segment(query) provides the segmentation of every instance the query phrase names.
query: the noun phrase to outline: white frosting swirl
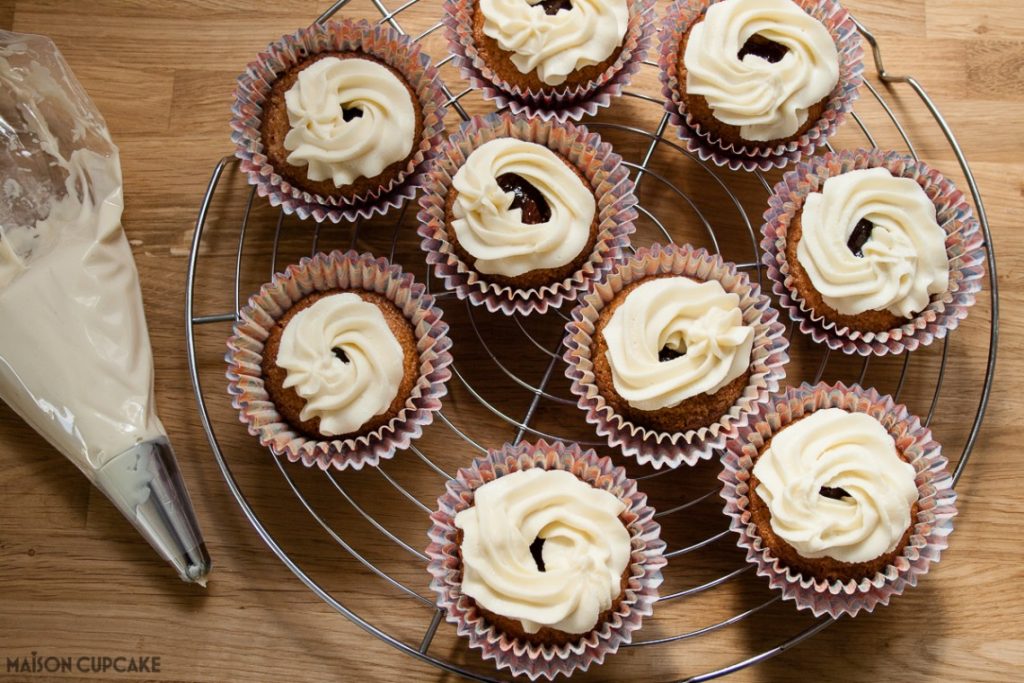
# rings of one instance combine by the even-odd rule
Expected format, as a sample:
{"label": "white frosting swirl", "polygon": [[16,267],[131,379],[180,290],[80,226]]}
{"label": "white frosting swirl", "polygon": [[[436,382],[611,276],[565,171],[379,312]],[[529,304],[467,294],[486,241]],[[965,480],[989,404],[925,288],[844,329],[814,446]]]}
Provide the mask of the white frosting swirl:
{"label": "white frosting swirl", "polygon": [[[628,293],[603,329],[614,389],[634,408],[651,411],[677,405],[684,400],[703,393],[712,394],[743,374],[749,367],[755,329],[744,324],[737,294],[726,292],[718,281],[697,282],[685,277],[654,278]],[[665,347],[684,355],[660,362],[659,353]]]}
{"label": "white frosting swirl", "polygon": [[[914,467],[899,458],[893,438],[880,423],[869,415],[830,408],[817,411],[775,434],[769,446],[756,462],[753,471],[760,483],[755,491],[770,509],[772,530],[806,558],[828,557],[848,563],[867,562],[895,549],[911,522],[911,508],[918,498]],[[822,487],[840,488],[850,495],[837,499],[820,495]]]}
{"label": "white frosting swirl", "polygon": [[[293,387],[305,403],[299,415],[303,421],[319,417],[319,432],[331,436],[356,432],[373,417],[386,411],[396,396],[404,374],[402,346],[391,331],[380,309],[350,291],[323,297],[293,316],[282,332],[276,364],[286,370],[285,388]],[[334,348],[343,350],[347,363],[335,355]]]}
{"label": "white frosting swirl", "polygon": [[[741,137],[751,141],[768,141],[793,136],[807,120],[809,108],[829,95],[836,86],[839,76],[839,58],[835,44],[824,25],[790,0],[724,0],[709,6],[703,19],[691,29],[684,56],[687,93],[704,96],[716,119],[739,128]],[[755,34],[786,47],[787,51],[780,61],[773,63],[755,54],[747,54],[740,60],[739,53],[748,40]]]}
{"label": "white frosting swirl", "polygon": [[[463,569],[462,590],[483,607],[499,615],[520,620],[527,633],[535,633],[544,626],[568,633],[588,633],[596,624],[601,611],[608,610],[621,591],[621,578],[629,563],[631,551],[630,534],[618,517],[627,506],[609,492],[594,488],[567,471],[532,469],[511,473],[487,483],[475,491],[473,506],[456,514],[455,525],[464,532],[461,547]],[[537,536],[545,540],[541,552],[545,570],[540,571],[529,548]]]}
{"label": "white frosting swirl", "polygon": [[[596,210],[596,201],[592,192],[562,159],[544,145],[510,138],[500,138],[488,142],[473,151],[453,178],[453,186],[458,195],[453,205],[452,227],[461,246],[476,259],[475,269],[482,273],[515,277],[536,269],[557,268],[572,262],[586,246]],[[551,211],[550,221],[534,224],[522,223],[522,210],[510,208],[515,194],[500,189],[497,177],[508,173],[517,174],[534,186],[543,196]]]}
{"label": "white frosting swirl", "polygon": [[[404,83],[387,68],[369,59],[326,57],[303,69],[285,96],[290,128],[282,144],[289,152],[287,163],[298,166],[308,165],[307,176],[312,181],[332,180],[335,186],[351,185],[358,177],[375,177],[391,164],[405,158],[413,148],[416,118],[411,96]],[[346,122],[343,117],[342,108],[360,110],[363,114]]]}
{"label": "white frosting swirl", "polygon": [[[935,206],[914,179],[893,177],[885,168],[852,171],[826,180],[821,192],[808,194],[801,214],[802,236],[797,246],[797,258],[825,303],[843,315],[853,315],[870,310],[886,310],[908,319],[928,306],[930,295],[947,290],[949,267],[945,246],[945,232],[937,223]],[[870,221],[874,226],[859,258],[848,248],[847,243],[856,225],[862,218]]]}
{"label": "white frosting swirl", "polygon": [[547,85],[555,86],[564,82],[569,74],[579,69],[605,61],[622,43],[629,23],[629,9],[627,0],[571,0],[572,8],[549,16],[540,4],[541,0],[480,0],[478,7],[484,17],[483,33],[496,41],[502,50],[512,53],[510,60],[520,72],[526,74],[536,70],[538,78]]}

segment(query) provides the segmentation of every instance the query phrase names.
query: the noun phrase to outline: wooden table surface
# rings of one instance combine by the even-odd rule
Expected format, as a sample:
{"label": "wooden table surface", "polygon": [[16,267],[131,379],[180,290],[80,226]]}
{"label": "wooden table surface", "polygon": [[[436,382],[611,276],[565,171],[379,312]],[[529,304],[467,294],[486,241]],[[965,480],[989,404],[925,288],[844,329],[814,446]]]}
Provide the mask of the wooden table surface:
{"label": "wooden table surface", "polygon": [[[233,0],[0,0],[0,28],[51,35],[102,112],[121,151],[126,201],[124,223],[139,268],[155,357],[159,410],[170,433],[215,565],[208,589],[180,583],[102,496],[66,461],[0,404],[0,680],[45,680],[47,675],[7,673],[7,658],[85,655],[161,657],[154,681],[455,679],[366,635],[306,589],[261,541],[225,485],[202,430],[188,375],[183,310],[186,264],[198,206],[214,163],[231,150],[227,121],[234,77],[266,43],[316,17],[328,3],[310,0],[255,3]],[[918,587],[872,615],[842,621],[792,650],[734,676],[734,680],[1018,680],[1024,660],[1024,553],[1021,549],[1020,394],[1024,365],[1018,356],[1024,259],[1019,233],[1024,179],[1024,12],[1013,0],[849,0],[849,7],[879,38],[891,72],[915,74],[941,107],[972,165],[986,204],[998,257],[1001,294],[1001,354],[991,404],[958,492],[960,512],[949,551]],[[221,354],[230,325],[214,323],[198,329],[199,369],[212,421],[240,486],[269,530],[310,575],[359,614],[415,647],[430,620],[431,608],[390,588],[345,553],[301,506],[270,457],[241,428],[226,398]],[[288,466],[286,472],[327,525],[416,594],[430,598],[424,564],[354,512],[356,504],[418,552],[425,544],[426,518],[377,472],[345,473],[334,479]],[[675,680],[741,660],[814,624],[787,604],[773,604],[742,623],[675,644],[625,650],[584,677],[593,680]],[[536,385],[550,364],[509,322],[446,300],[459,367],[477,390],[513,419],[523,416],[531,398],[497,368],[472,330],[472,322],[512,372]],[[953,341],[933,427],[953,460],[961,453],[977,405],[988,346],[991,300],[987,289]],[[249,190],[232,164],[218,193],[202,245],[196,304],[199,314],[229,312],[239,221]],[[719,587],[661,605],[640,638],[667,636],[713,624],[773,598],[763,581],[747,572]],[[727,258],[751,261],[750,241],[738,216],[706,171],[661,145],[651,167],[691,193],[716,227]],[[907,86],[885,87],[870,79],[890,102],[923,157],[962,181],[949,146]],[[729,535],[670,563],[663,592],[682,591],[745,565]],[[456,425],[486,447],[513,437],[515,429],[477,404],[464,386],[455,380],[445,408]],[[249,226],[241,284],[243,298],[268,277],[276,214],[257,197]],[[715,496],[663,521],[670,549],[692,545],[724,528]],[[662,510],[714,487],[714,464],[644,482],[654,504]],[[673,237],[708,244],[699,221],[654,180],[644,179],[642,201],[671,226]],[[943,354],[940,344],[915,353],[901,397],[918,414],[928,413]],[[444,482],[413,454],[403,453],[383,469],[429,508]],[[387,253],[394,221],[360,227],[323,227],[320,248],[357,247]],[[442,424],[432,426],[420,444],[449,473],[476,453]],[[575,408],[544,402],[532,427],[574,438],[592,438]],[[493,672],[443,624],[428,651],[486,673]],[[657,126],[659,106],[627,97],[598,121]],[[882,110],[867,92],[857,110],[881,145],[906,149]],[[719,171],[747,208],[756,229],[765,194],[752,178]],[[281,264],[309,251],[312,226],[289,219],[283,227]],[[423,277],[412,211],[398,229],[397,259]],[[823,356],[807,340],[794,338],[791,379],[812,377]],[[872,361],[864,381],[894,392],[901,360]],[[440,3],[427,0],[399,16],[404,25],[421,29],[435,22]],[[628,160],[639,161],[647,139],[606,128],[607,136]],[[864,368],[859,361],[832,357],[824,367],[826,379],[854,381]],[[548,319],[525,323],[543,345],[558,344],[558,324]],[[864,145],[864,138],[851,121],[836,140],[837,146]],[[656,70],[645,66],[637,88],[658,94]],[[369,0],[354,0],[351,16],[376,16]],[[427,40],[427,50],[437,59],[447,52],[437,32]],[[548,390],[566,397],[566,384],[557,365]],[[474,93],[463,100],[471,112],[489,109]],[[654,239],[651,221],[644,221],[637,241]],[[127,680],[129,674],[88,675],[87,679]],[[463,88],[448,66],[444,77]]]}

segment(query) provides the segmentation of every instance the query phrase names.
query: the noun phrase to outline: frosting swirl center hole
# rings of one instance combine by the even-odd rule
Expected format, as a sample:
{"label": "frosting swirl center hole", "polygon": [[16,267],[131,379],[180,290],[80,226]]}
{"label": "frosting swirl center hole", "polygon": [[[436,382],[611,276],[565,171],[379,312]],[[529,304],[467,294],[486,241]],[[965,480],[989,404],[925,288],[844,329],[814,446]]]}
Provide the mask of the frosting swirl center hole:
{"label": "frosting swirl center hole", "polygon": [[742,61],[746,55],[751,54],[761,58],[771,63],[775,63],[780,62],[788,51],[788,48],[759,34],[752,34],[747,40],[741,48],[738,54],[738,59]]}
{"label": "frosting swirl center hole", "polygon": [[538,536],[531,544],[529,549],[539,571],[543,572],[547,571],[544,564],[542,552],[545,540]]}
{"label": "frosting swirl center hole", "polygon": [[551,219],[551,210],[549,205],[541,192],[526,179],[516,173],[503,173],[496,178],[497,184],[502,190],[513,194],[514,198],[509,209],[520,209],[522,213],[522,223],[527,224],[535,224],[547,222]]}
{"label": "frosting swirl center hole", "polygon": [[331,349],[331,350],[335,357],[337,357],[341,362],[346,364],[350,362],[349,358],[343,349],[339,347],[335,347]]}
{"label": "frosting swirl center hole", "polygon": [[855,226],[847,243],[848,249],[857,257],[863,257],[863,248],[869,239],[875,224],[863,217]]}
{"label": "frosting swirl center hole", "polygon": [[363,110],[357,106],[346,107],[345,105],[341,105],[342,117],[345,122],[348,122],[363,116]]}
{"label": "frosting swirl center hole", "polygon": [[567,11],[571,10],[573,6],[571,0],[542,0],[539,2],[530,4],[540,5],[544,10],[546,15],[554,15],[560,11]]}
{"label": "frosting swirl center hole", "polygon": [[840,500],[851,496],[847,491],[840,487],[836,487],[822,486],[818,493],[824,497],[836,500]]}
{"label": "frosting swirl center hole", "polygon": [[685,354],[685,349],[679,350],[666,345],[658,351],[658,358],[660,362],[665,362],[673,360],[682,356]]}

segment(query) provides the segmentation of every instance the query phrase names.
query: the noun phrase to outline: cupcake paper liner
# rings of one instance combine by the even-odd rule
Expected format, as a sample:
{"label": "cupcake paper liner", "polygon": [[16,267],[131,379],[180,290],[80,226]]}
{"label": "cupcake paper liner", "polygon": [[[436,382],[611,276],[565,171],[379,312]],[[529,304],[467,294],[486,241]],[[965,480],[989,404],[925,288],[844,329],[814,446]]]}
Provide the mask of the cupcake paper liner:
{"label": "cupcake paper liner", "polygon": [[[239,318],[227,343],[228,390],[247,430],[276,455],[311,466],[361,469],[393,456],[396,450],[407,448],[433,420],[433,414],[440,409],[442,397],[446,394],[452,360],[448,325],[441,320],[442,313],[424,287],[399,266],[367,253],[333,251],[329,254],[320,253],[289,266],[261,288],[239,312]],[[296,432],[280,414],[266,391],[261,366],[264,344],[272,327],[295,303],[314,292],[335,289],[359,289],[381,294],[394,303],[412,324],[416,336],[420,374],[403,409],[386,424],[367,434],[352,438],[315,440]]]}
{"label": "cupcake paper liner", "polygon": [[[762,228],[763,260],[774,291],[794,322],[816,342],[848,354],[873,355],[898,354],[943,338],[960,324],[975,301],[984,273],[985,254],[980,226],[964,196],[952,182],[924,163],[902,153],[877,150],[858,150],[826,154],[803,163],[784,175],[772,192]],[[813,312],[794,287],[785,251],[788,228],[795,214],[801,210],[807,195],[820,190],[826,179],[849,171],[877,167],[887,168],[894,176],[915,179],[936,206],[938,224],[946,231],[946,250],[950,266],[949,287],[941,295],[933,295],[928,307],[901,327],[882,332],[862,332],[843,327]]]}
{"label": "cupcake paper liner", "polygon": [[473,35],[474,0],[444,0],[444,21],[449,48],[462,77],[482,93],[485,99],[494,101],[498,110],[507,106],[512,113],[562,122],[568,119],[579,120],[585,115],[594,115],[600,107],[609,107],[612,98],[619,96],[641,66],[653,39],[656,16],[654,0],[630,0],[630,17],[622,48],[616,61],[595,80],[583,84],[551,86],[536,92],[511,85],[494,72],[477,52]]}
{"label": "cupcake paper liner", "polygon": [[[540,677],[552,679],[559,674],[568,675],[577,670],[586,671],[591,664],[599,665],[622,645],[630,643],[633,633],[652,612],[663,577],[665,542],[660,539],[660,526],[654,520],[654,510],[623,468],[614,466],[608,457],[598,457],[593,450],[582,451],[579,445],[539,440],[534,444],[523,442],[516,445],[508,444],[477,459],[448,482],[445,494],[438,499],[438,510],[431,514],[430,544],[427,549],[432,590],[437,593],[437,606],[444,610],[448,621],[456,625],[458,634],[468,638],[471,647],[479,649],[484,660],[493,660],[496,666],[535,680]],[[454,519],[457,513],[473,505],[474,491],[484,484],[509,473],[534,468],[569,471],[582,481],[613,494],[628,506],[621,517],[628,527],[632,546],[628,584],[619,608],[604,622],[575,642],[559,646],[540,646],[510,637],[486,622],[475,602],[461,591],[462,572]]]}
{"label": "cupcake paper liner", "polygon": [[[345,20],[312,25],[284,36],[267,47],[237,80],[232,109],[232,140],[236,146],[235,156],[241,160],[241,167],[260,196],[267,196],[274,207],[280,205],[285,213],[321,221],[352,221],[385,213],[414,197],[428,163],[445,130],[446,99],[442,91],[440,78],[428,55],[422,53],[419,45],[390,28],[365,21]],[[264,104],[275,81],[287,69],[316,54],[335,51],[357,51],[376,57],[401,73],[416,95],[422,110],[423,132],[415,147],[415,153],[401,173],[385,185],[349,200],[336,196],[313,194],[295,186],[275,172],[264,151],[260,131]]]}
{"label": "cupcake paper liner", "polygon": [[[785,336],[785,326],[778,321],[779,314],[746,274],[738,272],[734,264],[723,261],[721,257],[687,245],[656,245],[640,249],[633,258],[619,265],[602,281],[581,297],[566,328],[564,360],[568,363],[565,374],[571,381],[571,392],[578,397],[578,406],[586,412],[586,422],[595,425],[597,434],[606,437],[610,446],[620,448],[625,455],[635,457],[640,464],[649,464],[656,468],[692,465],[702,459],[709,459],[715,450],[723,447],[727,437],[738,428],[746,425],[748,417],[760,404],[768,401],[785,375],[789,343]],[[600,394],[595,378],[591,348],[598,319],[602,310],[630,283],[652,276],[667,273],[686,276],[699,280],[718,280],[725,290],[739,295],[744,323],[755,327],[755,337],[751,355],[752,376],[742,395],[726,414],[712,425],[684,432],[663,432],[636,424],[615,411]]]}
{"label": "cupcake paper liner", "polygon": [[[467,123],[441,147],[424,184],[424,193],[420,200],[418,233],[423,239],[421,245],[434,272],[459,299],[468,299],[472,304],[485,306],[489,311],[510,314],[544,313],[551,307],[557,308],[567,300],[571,300],[611,268],[629,244],[629,235],[635,231],[636,199],[628,171],[610,145],[584,127],[566,123],[547,123],[535,118],[528,119],[499,114],[492,114],[486,117],[476,117]],[[485,281],[484,277],[460,259],[448,238],[445,205],[455,174],[474,150],[489,140],[511,137],[544,145],[563,156],[576,166],[589,182],[597,202],[598,237],[590,258],[570,277],[555,283],[532,289],[521,289]]]}
{"label": "cupcake paper liner", "polygon": [[839,51],[840,66],[839,81],[827,100],[825,110],[817,124],[796,139],[770,147],[751,142],[744,145],[736,145],[702,129],[700,125],[687,111],[681,96],[685,84],[680,84],[678,78],[679,48],[684,35],[691,25],[701,17],[714,0],[678,0],[668,8],[660,36],[659,65],[666,110],[687,150],[701,159],[732,170],[761,171],[784,167],[814,154],[817,148],[823,146],[852,109],[863,79],[863,50],[859,33],[849,13],[834,0],[793,0],[828,29]]}
{"label": "cupcake paper liner", "polygon": [[[771,588],[781,591],[783,600],[793,600],[798,609],[811,610],[816,617],[826,613],[834,618],[844,614],[855,616],[861,611],[871,612],[877,605],[887,605],[892,597],[915,585],[947,546],[953,518],[957,513],[953,482],[939,444],[933,440],[929,429],[889,396],[880,395],[876,390],[852,386],[806,383],[777,396],[771,404],[760,406],[757,414],[728,441],[722,460],[724,468],[719,477],[724,483],[721,493],[726,502],[724,510],[731,521],[729,527],[739,535],[738,545],[746,550],[747,561],[756,565],[758,575],[768,577]],[[749,510],[748,485],[755,456],[770,438],[791,423],[814,411],[832,407],[869,414],[879,420],[894,438],[897,446],[915,468],[919,510],[909,542],[894,563],[872,577],[856,581],[821,581],[805,577],[782,564],[761,541]]]}

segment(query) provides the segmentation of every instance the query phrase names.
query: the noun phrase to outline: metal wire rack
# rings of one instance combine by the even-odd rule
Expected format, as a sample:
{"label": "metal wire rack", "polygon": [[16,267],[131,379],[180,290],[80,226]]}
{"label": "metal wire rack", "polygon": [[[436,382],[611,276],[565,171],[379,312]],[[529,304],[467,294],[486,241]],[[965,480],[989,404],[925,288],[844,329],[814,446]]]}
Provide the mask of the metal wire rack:
{"label": "metal wire rack", "polygon": [[[188,266],[185,309],[188,364],[202,425],[224,479],[248,521],[277,557],[319,598],[367,632],[411,656],[451,673],[482,681],[505,679],[466,649],[446,626],[427,589],[424,547],[429,514],[452,469],[470,458],[462,456],[443,462],[452,438],[472,455],[502,441],[540,438],[572,440],[599,448],[605,444],[591,432],[565,426],[576,402],[552,388],[561,368],[559,349],[566,311],[554,311],[540,319],[504,318],[496,340],[494,316],[460,303],[444,291],[437,294],[455,331],[461,330],[468,341],[456,341],[452,397],[429,432],[442,432],[440,448],[426,437],[397,458],[372,471],[353,473],[306,471],[265,454],[251,458],[228,454],[226,430],[240,430],[220,383],[209,402],[204,388],[223,378],[224,325],[236,320],[247,275],[264,282],[291,253],[286,246],[305,241],[293,253],[315,253],[333,239],[332,247],[366,244],[413,270],[422,266],[414,230],[403,230],[416,211],[407,204],[390,230],[382,226],[302,224],[295,231],[284,227],[290,218],[275,210],[268,221],[256,218],[270,209],[254,205],[255,191],[226,192],[225,174],[237,161],[228,155],[216,165],[199,209]],[[772,619],[775,643],[758,641],[745,649],[733,648],[729,660],[683,679],[692,682],[714,679],[774,657],[835,623],[831,618],[808,619],[793,627],[795,610],[765,590],[709,623],[691,624],[682,616],[686,603],[739,584],[761,587],[728,539],[712,477],[699,483],[691,471],[641,471],[630,474],[664,495],[657,515],[665,531],[685,525],[698,529],[697,538],[670,545],[666,583],[654,616],[627,650],[661,649],[666,669],[655,674],[661,680],[680,678],[679,663],[664,648],[685,648],[701,654],[701,641],[755,618]],[[728,247],[749,240],[737,262],[764,286],[756,226],[771,182],[764,174],[729,174],[699,161],[676,143],[658,95],[632,90],[623,97],[661,119],[652,129],[599,118],[584,123],[613,142],[618,150],[643,150],[638,162],[629,161],[641,200],[638,210],[656,241],[680,239],[677,210],[688,213],[697,233],[685,237],[721,252],[724,222],[734,227]],[[963,174],[984,233],[989,278],[987,351],[975,350],[985,370],[972,420],[957,415],[963,446],[958,460],[947,440],[947,454],[955,461],[954,482],[959,481],[976,442],[994,379],[999,319],[996,265],[985,208],[965,156],[944,117],[916,79],[887,73],[876,37],[858,21],[859,30],[872,51],[879,86],[865,80],[865,90],[911,155],[919,154],[895,107],[881,93],[909,89],[933,120]],[[894,388],[890,392],[899,399],[911,385],[927,408],[926,425],[936,418],[954,335],[930,349],[889,361],[830,357],[828,350],[794,342],[793,355],[808,379],[820,380],[832,363],[863,384],[873,363]],[[330,558],[340,554],[364,582],[399,602],[400,616],[342,602],[323,564],[293,556],[288,545],[297,528],[328,536]],[[298,502],[298,511],[277,520],[280,498],[263,493],[264,471],[253,476],[248,469],[276,470],[275,484]],[[409,0],[391,10],[380,0],[369,0],[382,22],[405,34],[398,16],[421,0]],[[496,377],[518,396],[521,419],[487,390]],[[199,286],[199,262],[212,270],[233,271],[233,288],[228,292],[219,278],[208,288]],[[846,128],[859,132],[868,146],[876,147],[879,133],[870,131],[859,108]],[[935,376],[930,398],[920,391],[926,380],[909,381],[911,359],[924,356],[920,374]],[[469,119],[464,100],[474,92],[467,87],[455,92],[445,89],[455,116]],[[227,293],[226,312],[197,314],[197,297],[205,305]],[[370,484],[384,501],[375,507],[357,493]],[[440,21],[412,34],[418,42],[441,32]],[[351,1],[338,0],[315,21],[324,23]],[[504,435],[498,441],[470,435],[482,427]],[[359,521],[376,540],[367,547],[354,528]],[[701,199],[704,192],[719,193],[722,200],[710,210]],[[745,202],[733,187],[745,184],[758,199]],[[415,465],[423,475],[411,482],[400,472]],[[475,345],[472,362],[463,363],[463,344]],[[473,408],[482,417],[469,424],[459,418]],[[716,570],[710,574],[690,571],[705,562]],[[388,515],[387,508],[401,506],[412,515]],[[437,645],[436,636],[448,630],[449,646]],[[698,178],[689,184],[679,171],[683,167]],[[270,256],[269,270],[252,252]],[[523,367],[544,370],[537,380]],[[644,61],[644,69],[656,73],[657,63]],[[423,280],[436,289],[438,283],[425,274]],[[436,62],[442,68],[452,60],[450,56]],[[211,333],[197,341],[200,328]],[[701,553],[716,555],[696,562]]]}

